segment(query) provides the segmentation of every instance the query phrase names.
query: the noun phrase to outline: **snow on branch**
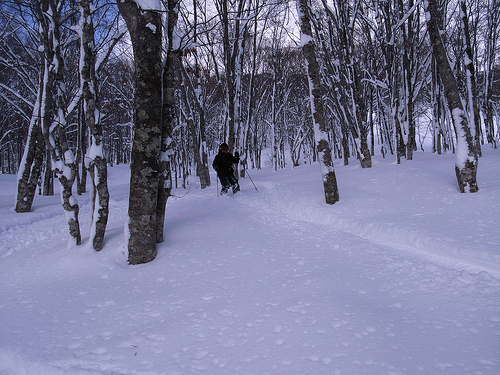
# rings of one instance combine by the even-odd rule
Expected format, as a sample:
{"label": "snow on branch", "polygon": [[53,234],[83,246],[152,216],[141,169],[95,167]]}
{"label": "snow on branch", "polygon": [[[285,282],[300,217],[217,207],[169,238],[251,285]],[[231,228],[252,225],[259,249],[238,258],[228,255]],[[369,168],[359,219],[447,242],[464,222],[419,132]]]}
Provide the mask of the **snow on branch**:
{"label": "snow on branch", "polygon": [[143,10],[157,11],[161,11],[162,9],[162,5],[160,0],[134,0],[138,7],[142,9]]}
{"label": "snow on branch", "polygon": [[418,0],[413,6],[403,17],[394,27],[393,25],[393,30],[400,28],[406,21],[415,11],[418,5],[419,6],[422,2],[424,0]]}

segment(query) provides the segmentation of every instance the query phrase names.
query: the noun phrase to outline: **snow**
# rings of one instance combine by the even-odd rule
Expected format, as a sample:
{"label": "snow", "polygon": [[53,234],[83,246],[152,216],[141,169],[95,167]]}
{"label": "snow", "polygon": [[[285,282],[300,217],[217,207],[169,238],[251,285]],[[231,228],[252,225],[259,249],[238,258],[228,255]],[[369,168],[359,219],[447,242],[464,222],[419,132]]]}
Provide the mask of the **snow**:
{"label": "snow", "polygon": [[86,167],[89,168],[91,162],[95,161],[97,157],[103,157],[103,149],[102,144],[96,145],[96,141],[94,136],[92,136],[92,141],[88,151],[85,159],[86,163]]}
{"label": "snow", "polygon": [[161,0],[135,0],[139,8],[143,10],[147,10],[158,11],[162,10]]}
{"label": "snow", "polygon": [[75,163],[75,158],[73,152],[70,150],[66,150],[64,154],[64,160],[67,165]]}
{"label": "snow", "polygon": [[172,50],[174,50],[175,51],[180,49],[181,47],[182,40],[182,36],[180,32],[177,27],[178,26],[174,26],[172,37]]}
{"label": "snow", "polygon": [[304,33],[301,33],[300,40],[300,46],[302,47],[314,41],[313,37]]}
{"label": "snow", "polygon": [[459,108],[456,108],[452,110],[453,121],[455,125],[455,130],[457,135],[456,158],[456,165],[459,169],[463,169],[468,161],[474,162],[474,157],[471,155],[469,155],[469,148],[467,142],[465,131],[462,126],[462,118],[467,116],[463,110]]}
{"label": "snow", "polygon": [[149,22],[146,26],[146,27],[151,29],[154,35],[155,33],[156,35],[156,26],[154,24],[150,23]]}
{"label": "snow", "polygon": [[325,204],[318,164],[273,172],[272,167],[250,171],[257,192],[249,179],[241,179],[242,192],[217,198],[217,184],[212,173],[212,186],[201,191],[195,178],[190,180],[189,193],[179,188],[168,201],[164,243],[158,245],[158,256],[151,264],[127,266],[124,232],[128,206],[129,170],[127,166],[109,167],[110,215],[103,251],[93,252],[86,229],[90,226],[91,201],[82,197],[81,217],[84,245],[66,249],[68,227],[58,198],[36,196],[32,213],[16,214],[12,208],[17,176],[0,174],[0,374],[78,375],[83,374],[372,374],[500,374],[500,234],[498,230],[500,191],[500,151],[484,147],[478,170],[479,193],[459,194],[454,172],[454,156],[416,152],[413,160],[397,165],[393,159],[374,158],[374,168],[362,170],[353,158],[351,166],[336,165],[341,201],[333,205]]}

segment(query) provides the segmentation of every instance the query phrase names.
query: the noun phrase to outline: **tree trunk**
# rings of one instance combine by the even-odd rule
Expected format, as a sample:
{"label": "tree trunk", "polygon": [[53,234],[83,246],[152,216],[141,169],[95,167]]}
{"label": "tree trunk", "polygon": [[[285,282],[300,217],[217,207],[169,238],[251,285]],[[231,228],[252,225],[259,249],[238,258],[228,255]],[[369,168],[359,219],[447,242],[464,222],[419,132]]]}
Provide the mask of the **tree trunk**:
{"label": "tree trunk", "polygon": [[30,212],[36,191],[36,188],[40,178],[44,155],[44,144],[39,120],[40,110],[40,94],[43,87],[40,85],[31,120],[28,135],[24,152],[20,167],[18,173],[18,181],[15,212]]}
{"label": "tree trunk", "polygon": [[[84,114],[85,109],[83,108],[84,104],[80,103],[78,110],[78,123],[77,148],[76,152],[77,172],[77,194],[80,195],[84,194],[87,190],[86,191],[87,173],[87,169],[85,165],[85,161],[87,141],[87,131],[88,127],[85,121]],[[80,73],[80,80],[83,80],[81,71]],[[83,34],[86,33],[84,29]],[[82,34],[82,40],[84,37]]]}
{"label": "tree trunk", "polygon": [[51,157],[47,147],[44,153],[45,159],[43,177],[43,190],[42,195],[45,196],[53,196],[54,194],[54,174],[51,165]]}
{"label": "tree trunk", "polygon": [[[199,66],[198,52],[197,49],[194,53],[195,65],[196,86],[195,93],[195,101],[198,113],[200,141],[200,147],[199,152],[201,156],[201,164],[197,166],[197,173],[200,179],[201,188],[203,189],[211,185],[210,174],[208,160],[208,153],[206,131],[205,104],[205,94],[202,95],[202,80],[205,72],[202,74],[201,68]],[[194,44],[198,45],[198,34],[197,27],[198,23],[197,0],[193,0],[194,22]]]}
{"label": "tree trunk", "polygon": [[49,156],[47,164],[51,162],[54,166],[54,171],[61,185],[62,204],[69,227],[70,237],[69,246],[81,244],[81,236],[78,216],[79,212],[79,206],[72,193],[72,189],[76,176],[76,164],[74,155],[68,146],[66,135],[66,105],[65,101],[66,87],[63,77],[64,69],[64,61],[62,48],[64,44],[61,38],[61,3],[43,0],[36,9],[41,32],[41,41],[44,45],[43,53],[44,73],[40,115],[42,126],[42,131]]}
{"label": "tree trunk", "polygon": [[466,114],[463,107],[456,79],[451,68],[441,36],[437,21],[439,13],[436,0],[427,0],[426,12],[428,13],[427,26],[431,43],[439,74],[443,83],[445,96],[452,118],[457,138],[457,153],[455,166],[455,170],[460,192],[478,192],[477,177],[478,157]]}
{"label": "tree trunk", "polygon": [[476,78],[473,53],[470,33],[469,22],[467,14],[467,3],[463,0],[461,2],[462,21],[464,29],[464,36],[466,47],[466,56],[467,54],[466,63],[468,96],[467,100],[469,108],[469,117],[471,120],[470,128],[474,139],[476,151],[479,157],[481,154],[481,141],[480,137],[481,133],[481,120],[477,98],[477,91]]}
{"label": "tree trunk", "polygon": [[498,78],[495,69],[498,41],[500,37],[500,1],[498,0],[487,1],[487,6],[486,10],[487,14],[486,18],[487,22],[486,26],[487,32],[485,45],[485,72],[484,97],[485,127],[487,142],[492,144],[493,149],[497,149],[498,131],[495,134],[494,107],[494,92],[495,82]]}
{"label": "tree trunk", "polygon": [[168,28],[166,31],[167,37],[167,54],[162,69],[162,83],[163,97],[161,119],[161,149],[159,169],[158,195],[157,199],[156,218],[156,242],[159,243],[163,242],[164,226],[166,207],[167,201],[172,189],[172,172],[171,170],[173,162],[172,158],[173,154],[172,134],[175,122],[175,79],[176,69],[181,56],[181,52],[173,39],[174,35],[173,31],[177,23],[178,15],[177,10],[178,0],[168,0],[167,20]]}
{"label": "tree trunk", "polygon": [[135,1],[131,0],[118,1],[118,7],[128,27],[134,51],[135,75],[135,90],[134,107],[135,133],[132,150],[129,208],[128,213],[129,218],[128,229],[128,260],[130,264],[137,264],[149,262],[155,259],[157,252],[157,215],[159,176],[160,169],[159,162],[162,135],[161,126],[161,103],[162,91],[161,68],[161,49],[162,43],[161,20],[160,11],[140,9]]}
{"label": "tree trunk", "polygon": [[[193,77],[189,75],[185,68],[182,65],[183,79],[184,86],[182,90],[182,96],[187,108],[186,120],[193,143],[193,152],[196,169],[196,175],[199,177],[201,189],[204,189],[210,185],[210,178],[208,166],[208,156],[206,150],[205,120],[204,115],[204,110],[200,96],[202,91],[201,87],[199,73],[196,72],[194,77],[198,82],[196,88],[192,81]],[[194,109],[191,103],[191,99],[194,105]],[[196,64],[195,71],[198,69]],[[180,56],[177,52],[178,59]],[[172,74],[171,78],[174,78]],[[173,69],[174,67],[169,68]]]}
{"label": "tree trunk", "polygon": [[[362,168],[371,168],[372,166],[371,153],[368,144],[369,125],[367,123],[367,112],[365,100],[363,93],[360,76],[356,64],[353,60],[352,64],[353,84],[353,97],[356,109],[355,117],[359,128],[360,146],[360,153],[358,157]],[[348,58],[352,61],[352,55]]]}
{"label": "tree trunk", "polygon": [[326,129],[326,123],[324,115],[321,81],[319,65],[317,59],[311,25],[311,5],[309,0],[300,0],[296,3],[300,21],[302,48],[308,64],[308,72],[310,99],[317,151],[322,174],[326,204],[334,204],[339,200],[339,196],[331,149],[328,140],[328,135]]}
{"label": "tree trunk", "polygon": [[[98,111],[96,107],[97,95],[96,91],[97,83],[95,68],[95,58],[94,29],[92,19],[91,6],[92,0],[81,0],[81,25],[82,29],[81,50],[83,64],[81,67],[81,71],[83,107],[83,118],[84,128],[89,128],[91,133],[91,144],[86,157],[93,185],[93,210],[91,228],[91,239],[93,246],[96,251],[100,251],[102,247],[108,219],[109,207],[109,194],[107,182],[107,164],[103,154],[102,141],[102,128]],[[85,168],[82,169],[86,173]]]}

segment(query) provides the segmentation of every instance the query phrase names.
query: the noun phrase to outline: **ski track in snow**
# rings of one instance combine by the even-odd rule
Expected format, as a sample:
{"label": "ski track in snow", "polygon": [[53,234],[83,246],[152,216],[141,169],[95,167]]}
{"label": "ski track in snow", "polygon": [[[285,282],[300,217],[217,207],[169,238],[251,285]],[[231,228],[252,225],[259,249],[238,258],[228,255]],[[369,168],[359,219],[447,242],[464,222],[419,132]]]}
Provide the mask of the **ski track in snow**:
{"label": "ski track in snow", "polygon": [[[77,248],[65,248],[67,229],[58,197],[44,198],[30,214],[17,214],[3,208],[0,223],[0,314],[5,325],[0,332],[0,374],[149,374],[499,374],[500,323],[499,236],[490,222],[499,216],[483,214],[498,209],[498,153],[489,153],[489,178],[479,176],[482,199],[455,193],[452,179],[447,194],[439,193],[447,183],[421,186],[412,193],[419,204],[400,201],[411,184],[405,176],[412,165],[398,166],[382,161],[368,172],[352,166],[338,168],[341,202],[331,207],[324,204],[317,165],[277,172],[250,171],[259,191],[255,191],[249,181],[242,180],[242,193],[216,198],[215,178],[211,187],[203,191],[196,189],[183,198],[169,198],[164,243],[160,245],[157,260],[146,265],[127,266],[123,241],[123,225],[128,205],[125,178],[119,176],[123,169],[110,169],[111,203],[109,223],[104,250],[96,254],[85,244]],[[458,213],[477,204],[484,216],[471,215],[472,229],[460,224]],[[79,197],[83,239],[88,242],[88,197]],[[365,186],[379,173],[385,175],[381,185]],[[396,186],[392,199],[387,199],[388,186]],[[0,192],[9,184],[0,176]],[[425,168],[438,179],[440,171]],[[463,243],[474,231],[479,237]],[[414,161],[418,173],[424,161]],[[359,177],[361,186],[349,179]],[[419,176],[418,183],[429,182]]]}
{"label": "ski track in snow", "polygon": [[[475,273],[484,271],[489,273],[496,278],[500,278],[500,252],[494,253],[477,251],[477,245],[484,244],[483,238],[489,234],[477,233],[476,246],[472,247],[468,242],[465,247],[460,241],[463,239],[445,238],[439,231],[436,236],[430,235],[421,230],[402,226],[408,222],[399,223],[360,219],[359,216],[353,219],[350,214],[345,215],[345,211],[336,211],[321,205],[321,195],[316,195],[311,199],[296,199],[292,191],[286,193],[285,183],[272,182],[266,184],[266,192],[269,199],[257,207],[270,215],[274,212],[277,223],[286,219],[294,221],[305,222],[324,226],[326,231],[331,228],[358,236],[371,242],[416,256],[433,263],[437,263],[461,270]],[[500,242],[486,239],[486,247],[496,246],[500,247]],[[419,213],[415,216],[425,216],[427,213]],[[256,205],[256,201],[250,201],[250,205]]]}

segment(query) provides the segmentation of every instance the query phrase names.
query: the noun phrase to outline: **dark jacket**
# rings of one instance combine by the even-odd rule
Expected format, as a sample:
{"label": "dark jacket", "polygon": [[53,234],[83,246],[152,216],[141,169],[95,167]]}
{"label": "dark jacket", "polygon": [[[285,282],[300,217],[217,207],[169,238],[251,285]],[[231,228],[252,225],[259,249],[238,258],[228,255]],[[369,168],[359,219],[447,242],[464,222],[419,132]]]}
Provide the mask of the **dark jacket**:
{"label": "dark jacket", "polygon": [[219,175],[229,175],[233,173],[232,164],[239,162],[239,155],[235,156],[228,152],[224,153],[223,151],[219,151],[219,152],[214,159],[212,166],[216,170]]}

